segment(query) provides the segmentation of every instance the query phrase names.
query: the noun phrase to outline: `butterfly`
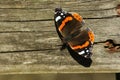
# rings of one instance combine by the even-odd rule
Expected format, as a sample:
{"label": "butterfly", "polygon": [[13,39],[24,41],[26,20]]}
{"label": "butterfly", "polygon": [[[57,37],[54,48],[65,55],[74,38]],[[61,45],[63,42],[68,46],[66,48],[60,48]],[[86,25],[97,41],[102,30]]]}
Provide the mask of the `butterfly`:
{"label": "butterfly", "polygon": [[94,35],[93,31],[89,28],[84,28],[84,25],[85,23],[82,17],[83,16],[81,16],[77,13],[72,13],[64,11],[60,8],[56,8],[55,11],[54,17],[54,21],[57,33],[63,44],[62,43],[61,51],[65,49],[65,48],[68,49],[68,50],[70,54],[73,58],[75,60],[81,65],[85,67],[90,67],[92,63],[92,59],[91,58],[92,54],[92,50],[94,42]]}

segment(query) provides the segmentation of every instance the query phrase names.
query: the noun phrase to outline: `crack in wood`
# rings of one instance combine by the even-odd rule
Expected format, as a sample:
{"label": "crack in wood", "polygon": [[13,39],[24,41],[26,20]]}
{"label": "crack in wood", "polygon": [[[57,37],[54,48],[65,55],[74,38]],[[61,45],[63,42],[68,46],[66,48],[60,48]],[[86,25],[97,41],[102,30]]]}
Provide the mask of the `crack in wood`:
{"label": "crack in wood", "polygon": [[[34,10],[38,10],[45,9],[43,10],[47,9],[48,11],[48,8],[0,8],[1,9],[5,9],[3,10],[7,9],[5,10],[9,9],[13,9],[14,11],[14,9],[25,10],[31,10],[29,9]],[[90,10],[91,9],[87,10],[80,10],[81,11],[102,11],[107,10],[111,10],[116,8],[116,5],[115,7],[102,9]],[[76,10],[76,11],[80,11],[78,10]],[[62,8],[64,8],[63,6]],[[67,8],[66,6],[65,8]],[[75,11],[75,10],[74,10],[74,11]]]}
{"label": "crack in wood", "polygon": [[[0,20],[0,22],[34,22],[47,21],[53,21],[55,19],[41,19],[39,20]],[[82,19],[107,19],[116,18],[120,17],[119,15],[111,15],[113,16],[100,17],[90,17],[92,18],[88,17],[89,18],[85,17]]]}
{"label": "crack in wood", "polygon": [[52,21],[54,19],[41,19],[39,20],[0,20],[0,22],[33,22],[46,21]]}
{"label": "crack in wood", "polygon": [[87,11],[103,11],[115,9],[117,7],[113,7],[111,8],[100,9],[96,9],[92,10],[93,9],[89,10],[75,10],[75,9],[71,11],[82,11],[80,12]]}
{"label": "crack in wood", "polygon": [[85,19],[107,19],[116,18],[120,17],[119,15],[112,15],[112,16],[100,17],[88,18],[82,18]]}
{"label": "crack in wood", "polygon": [[0,51],[0,54],[5,53],[19,53],[28,52],[32,52],[45,51],[50,51],[59,50],[59,48],[50,48],[52,49],[48,48],[50,49],[42,49],[30,50],[21,50],[9,51]]}
{"label": "crack in wood", "polygon": [[0,31],[0,33],[35,33],[48,32],[56,32],[54,31]]}
{"label": "crack in wood", "polygon": [[0,8],[1,9],[11,9],[15,10],[13,9],[25,10],[31,9],[35,10],[39,9],[37,10],[41,9],[45,9],[44,10],[49,8]]}
{"label": "crack in wood", "polygon": [[103,3],[108,2],[112,2],[114,0],[108,0],[104,1],[98,0],[90,0],[86,1],[82,1],[81,3],[85,3],[92,2],[96,3],[95,2]]}

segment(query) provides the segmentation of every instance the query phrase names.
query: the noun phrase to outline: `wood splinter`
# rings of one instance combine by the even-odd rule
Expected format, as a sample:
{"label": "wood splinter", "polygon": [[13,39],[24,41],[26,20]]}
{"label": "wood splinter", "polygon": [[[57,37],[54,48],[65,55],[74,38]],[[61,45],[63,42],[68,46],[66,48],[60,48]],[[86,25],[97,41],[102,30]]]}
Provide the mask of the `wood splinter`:
{"label": "wood splinter", "polygon": [[120,51],[120,44],[115,43],[114,40],[110,39],[108,39],[104,41],[94,42],[94,44],[103,43],[104,43],[104,48],[109,51],[116,52]]}

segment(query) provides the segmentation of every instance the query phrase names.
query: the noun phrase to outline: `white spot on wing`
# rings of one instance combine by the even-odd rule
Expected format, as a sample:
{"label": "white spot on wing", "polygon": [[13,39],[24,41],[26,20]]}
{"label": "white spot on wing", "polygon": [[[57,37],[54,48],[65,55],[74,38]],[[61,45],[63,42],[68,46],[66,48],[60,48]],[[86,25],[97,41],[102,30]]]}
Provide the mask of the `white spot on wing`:
{"label": "white spot on wing", "polygon": [[82,51],[77,53],[79,54],[80,55],[81,55],[85,53],[86,52]]}
{"label": "white spot on wing", "polygon": [[62,12],[61,15],[64,15]]}
{"label": "white spot on wing", "polygon": [[59,16],[58,15],[55,19],[56,22],[60,20],[62,18]]}
{"label": "white spot on wing", "polygon": [[86,50],[86,52],[89,52],[89,50]]}

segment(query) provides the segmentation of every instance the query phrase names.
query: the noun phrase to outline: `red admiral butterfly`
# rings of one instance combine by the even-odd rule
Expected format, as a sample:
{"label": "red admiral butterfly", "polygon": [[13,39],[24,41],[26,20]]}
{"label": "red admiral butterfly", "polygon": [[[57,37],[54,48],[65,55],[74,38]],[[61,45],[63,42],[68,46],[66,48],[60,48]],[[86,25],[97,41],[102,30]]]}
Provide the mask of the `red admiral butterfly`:
{"label": "red admiral butterfly", "polygon": [[90,28],[87,28],[83,29],[84,21],[83,19],[79,14],[75,13],[69,13],[64,11],[60,8],[56,8],[55,11],[54,19],[56,30],[60,38],[63,43],[62,47],[61,48],[62,51],[63,49],[67,48],[73,58],[80,64],[86,67],[89,67],[90,66],[92,62],[91,57],[92,53],[92,49],[94,41],[94,35],[92,31],[91,32]]}

